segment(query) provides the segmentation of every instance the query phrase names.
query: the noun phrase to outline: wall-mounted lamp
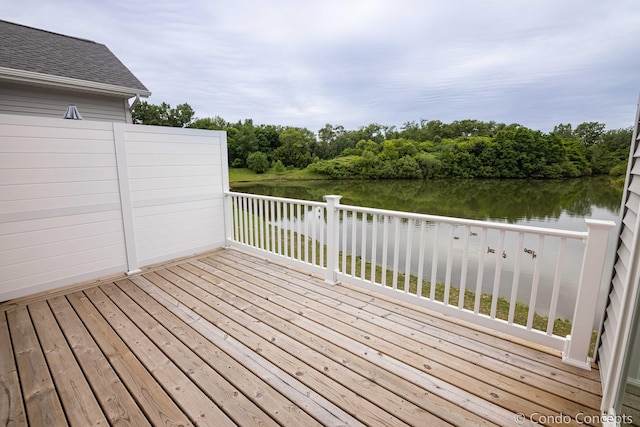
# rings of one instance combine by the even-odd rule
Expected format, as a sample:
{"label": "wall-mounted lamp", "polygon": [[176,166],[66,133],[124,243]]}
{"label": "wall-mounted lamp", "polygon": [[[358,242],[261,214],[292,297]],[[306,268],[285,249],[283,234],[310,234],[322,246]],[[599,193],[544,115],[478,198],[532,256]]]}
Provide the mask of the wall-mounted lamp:
{"label": "wall-mounted lamp", "polygon": [[76,106],[69,104],[66,112],[64,116],[64,119],[83,120],[83,119],[78,110]]}

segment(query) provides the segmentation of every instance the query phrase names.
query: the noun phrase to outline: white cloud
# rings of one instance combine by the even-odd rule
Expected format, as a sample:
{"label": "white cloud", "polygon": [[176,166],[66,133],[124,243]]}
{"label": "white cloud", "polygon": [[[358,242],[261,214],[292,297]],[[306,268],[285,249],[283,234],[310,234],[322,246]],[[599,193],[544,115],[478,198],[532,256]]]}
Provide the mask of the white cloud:
{"label": "white cloud", "polygon": [[630,125],[640,89],[637,74],[640,67],[640,4],[635,0],[565,0],[491,0],[480,2],[469,0],[443,1],[399,0],[284,0],[265,2],[259,0],[134,2],[119,0],[88,2],[77,0],[3,2],[3,19],[105,43],[153,92],[150,102],[191,103],[199,117],[219,115],[230,121],[253,117],[254,122],[303,126],[315,131],[328,122],[354,128],[374,122],[393,125],[424,118],[448,121],[469,118],[519,123],[546,130],[561,122],[601,121],[614,128]]}

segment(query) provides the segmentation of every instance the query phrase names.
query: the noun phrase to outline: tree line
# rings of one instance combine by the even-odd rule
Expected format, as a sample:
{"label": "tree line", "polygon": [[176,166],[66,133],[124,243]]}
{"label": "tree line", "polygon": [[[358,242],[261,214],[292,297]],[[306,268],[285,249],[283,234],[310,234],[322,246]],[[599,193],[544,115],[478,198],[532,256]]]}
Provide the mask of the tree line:
{"label": "tree line", "polygon": [[268,169],[305,168],[337,179],[346,178],[385,179],[390,178],[426,179],[455,177],[472,178],[552,178],[575,177],[603,174],[618,176],[625,174],[633,128],[606,130],[605,125],[597,122],[584,122],[574,127],[570,124],[559,124],[548,134],[516,124],[462,120],[446,123],[436,120],[409,121],[399,128],[374,123],[352,130],[336,125],[327,124],[315,133],[306,128],[257,124],[250,119],[231,123],[218,116],[211,118],[196,118],[193,109],[186,103],[173,108],[165,103],[158,105],[140,102],[132,113],[134,123],[227,131],[229,167],[249,168],[260,174]]}

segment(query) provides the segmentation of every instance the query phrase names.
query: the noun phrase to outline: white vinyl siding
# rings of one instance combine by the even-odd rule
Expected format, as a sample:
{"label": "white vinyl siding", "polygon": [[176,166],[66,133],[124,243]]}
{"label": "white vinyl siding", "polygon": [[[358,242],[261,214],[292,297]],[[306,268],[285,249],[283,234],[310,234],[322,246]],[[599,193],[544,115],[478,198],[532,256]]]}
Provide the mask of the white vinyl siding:
{"label": "white vinyl siding", "polygon": [[[145,265],[222,246],[225,240],[224,225],[223,192],[227,185],[226,152],[226,136],[223,132],[189,129],[178,129],[83,120],[77,121],[0,114],[0,301],[99,277],[103,275],[134,270]],[[134,226],[128,228],[127,218]]]}
{"label": "white vinyl siding", "polygon": [[122,98],[88,94],[77,92],[4,83],[0,82],[0,114],[8,114],[57,118],[63,118],[69,104],[76,105],[84,120],[131,123],[130,114],[128,110],[128,101]]}
{"label": "white vinyl siding", "polygon": [[638,214],[640,210],[640,139],[638,133],[640,114],[639,107],[632,143],[621,212],[621,222],[616,254],[607,304],[597,355],[603,388],[602,411],[607,412],[614,406],[619,387],[627,380],[621,378],[623,369],[625,351],[628,345],[631,326],[630,321],[632,316],[636,299],[640,269],[638,263],[638,245],[640,237],[640,226]]}

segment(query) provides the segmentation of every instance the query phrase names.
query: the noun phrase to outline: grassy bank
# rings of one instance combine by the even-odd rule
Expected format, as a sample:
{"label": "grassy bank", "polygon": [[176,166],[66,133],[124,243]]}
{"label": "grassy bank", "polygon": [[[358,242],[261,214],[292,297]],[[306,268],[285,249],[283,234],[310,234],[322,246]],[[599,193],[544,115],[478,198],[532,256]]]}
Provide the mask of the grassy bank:
{"label": "grassy bank", "polygon": [[231,183],[236,182],[247,182],[270,181],[289,181],[312,180],[329,180],[329,176],[311,172],[307,169],[289,169],[279,172],[274,171],[272,168],[261,174],[257,174],[247,168],[229,168],[229,180]]}

